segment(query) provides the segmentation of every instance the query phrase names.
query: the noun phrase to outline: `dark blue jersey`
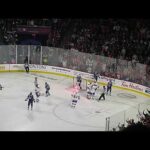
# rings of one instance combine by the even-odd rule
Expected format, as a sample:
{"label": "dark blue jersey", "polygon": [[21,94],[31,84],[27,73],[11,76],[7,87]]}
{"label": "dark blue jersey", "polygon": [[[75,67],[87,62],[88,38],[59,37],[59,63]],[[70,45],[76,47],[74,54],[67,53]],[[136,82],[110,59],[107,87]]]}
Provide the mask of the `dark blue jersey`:
{"label": "dark blue jersey", "polygon": [[27,98],[29,102],[33,102],[34,100],[34,99],[33,95],[31,95],[29,94]]}
{"label": "dark blue jersey", "polygon": [[107,87],[111,88],[112,86],[112,82],[110,80],[107,85]]}

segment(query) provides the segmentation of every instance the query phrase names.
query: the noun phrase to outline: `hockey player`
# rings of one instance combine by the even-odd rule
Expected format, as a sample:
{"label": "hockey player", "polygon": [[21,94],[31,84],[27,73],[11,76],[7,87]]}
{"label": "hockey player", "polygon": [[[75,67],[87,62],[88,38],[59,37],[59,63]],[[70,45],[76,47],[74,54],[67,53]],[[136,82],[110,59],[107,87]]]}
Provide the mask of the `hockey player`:
{"label": "hockey player", "polygon": [[24,67],[26,71],[26,73],[29,73],[29,66],[27,62],[26,64],[25,62]]}
{"label": "hockey player", "polygon": [[35,80],[34,83],[36,89],[38,86],[37,76],[36,78],[35,76]]}
{"label": "hockey player", "polygon": [[72,96],[71,107],[75,108],[75,107],[77,103],[80,98],[79,94],[78,93],[78,92],[75,93],[70,96]]}
{"label": "hockey player", "polygon": [[48,83],[46,81],[45,84],[46,93],[45,91],[46,94],[46,98],[48,96],[50,96],[49,89],[50,91],[50,87]]}
{"label": "hockey player", "polygon": [[81,85],[82,79],[81,75],[78,75],[77,78],[77,84],[80,88],[81,89],[82,89]]}
{"label": "hockey player", "polygon": [[95,80],[92,85],[92,88],[96,89],[94,90],[96,91],[99,87],[97,81]]}
{"label": "hockey player", "polygon": [[92,83],[91,92],[91,97],[93,100],[95,95],[97,88],[98,90],[98,85],[96,81],[94,81],[93,85]]}
{"label": "hockey player", "polygon": [[104,101],[105,100],[105,96],[106,90],[105,86],[103,86],[103,90],[100,97],[99,98],[99,102],[103,96]]}
{"label": "hockey player", "polygon": [[99,75],[97,72],[94,72],[94,76],[93,74],[95,81],[96,79],[96,83],[97,82]]}
{"label": "hockey player", "polygon": [[35,89],[36,101],[37,102],[39,102],[40,92],[39,87],[36,87]]}
{"label": "hockey player", "polygon": [[89,82],[87,85],[87,99],[91,99],[91,90],[92,84]]}
{"label": "hockey player", "polygon": [[28,111],[31,104],[31,111],[33,107],[33,102],[35,102],[34,95],[33,97],[32,92],[30,92],[30,93],[26,99],[24,100],[27,101],[28,99]]}
{"label": "hockey player", "polygon": [[109,82],[107,84],[107,93],[106,93],[108,96],[108,91],[111,97],[112,85],[112,81],[110,79]]}

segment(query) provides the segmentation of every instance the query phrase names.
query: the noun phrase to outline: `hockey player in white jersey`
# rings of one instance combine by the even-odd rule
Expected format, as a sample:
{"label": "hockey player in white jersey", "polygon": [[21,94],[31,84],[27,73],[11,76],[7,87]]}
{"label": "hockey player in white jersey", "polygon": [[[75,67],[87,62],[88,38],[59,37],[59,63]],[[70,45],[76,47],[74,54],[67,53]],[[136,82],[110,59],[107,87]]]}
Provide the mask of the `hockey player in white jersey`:
{"label": "hockey player in white jersey", "polygon": [[92,85],[92,88],[96,89],[94,90],[96,91],[99,87],[97,81],[95,80]]}
{"label": "hockey player in white jersey", "polygon": [[36,98],[36,102],[39,102],[39,98],[41,94],[40,93],[40,88],[39,87],[35,87],[35,92]]}
{"label": "hockey player in white jersey", "polygon": [[75,108],[78,101],[79,99],[80,101],[80,97],[78,92],[75,92],[75,93],[71,95],[72,99],[71,103],[71,107]]}
{"label": "hockey player in white jersey", "polygon": [[96,91],[99,87],[96,81],[94,81],[93,85],[92,83],[91,92],[91,98],[94,99],[94,98]]}
{"label": "hockey player in white jersey", "polygon": [[92,84],[89,82],[87,85],[87,99],[91,99],[91,92]]}

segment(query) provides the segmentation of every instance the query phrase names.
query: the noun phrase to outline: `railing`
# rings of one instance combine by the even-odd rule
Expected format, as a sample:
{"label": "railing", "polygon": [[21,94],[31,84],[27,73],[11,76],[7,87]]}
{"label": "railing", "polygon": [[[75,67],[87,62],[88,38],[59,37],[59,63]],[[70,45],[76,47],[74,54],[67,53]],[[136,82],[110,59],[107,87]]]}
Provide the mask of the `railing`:
{"label": "railing", "polygon": [[42,46],[26,45],[1,45],[0,48],[0,64],[4,64],[8,63],[13,64],[23,64],[24,62],[25,57],[28,56],[28,62],[31,64],[35,64],[48,65],[62,67],[75,70],[91,73],[97,72],[105,76],[123,80],[129,81],[143,85],[150,87],[150,66],[138,63],[132,63],[132,61],[121,60],[102,56],[91,54],[79,52],[75,50],[69,50],[65,49]]}

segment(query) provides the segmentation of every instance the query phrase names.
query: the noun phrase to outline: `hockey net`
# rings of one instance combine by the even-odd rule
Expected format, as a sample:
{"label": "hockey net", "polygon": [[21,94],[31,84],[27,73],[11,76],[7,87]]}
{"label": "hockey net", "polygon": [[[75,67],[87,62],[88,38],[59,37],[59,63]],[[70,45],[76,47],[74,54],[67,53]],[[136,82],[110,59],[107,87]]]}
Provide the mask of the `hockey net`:
{"label": "hockey net", "polygon": [[[82,78],[82,82],[81,85],[82,89],[80,90],[85,91],[86,91],[87,87],[87,83],[88,83],[87,79]],[[77,84],[77,80],[76,77],[73,77],[73,86],[74,88]]]}

